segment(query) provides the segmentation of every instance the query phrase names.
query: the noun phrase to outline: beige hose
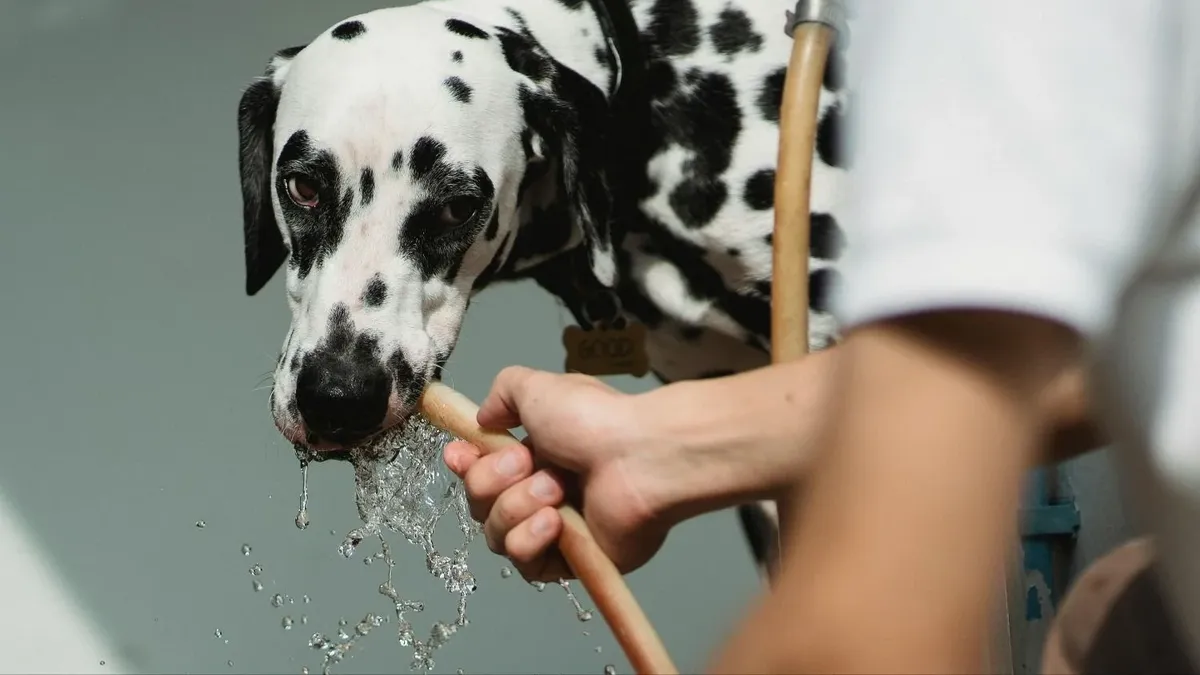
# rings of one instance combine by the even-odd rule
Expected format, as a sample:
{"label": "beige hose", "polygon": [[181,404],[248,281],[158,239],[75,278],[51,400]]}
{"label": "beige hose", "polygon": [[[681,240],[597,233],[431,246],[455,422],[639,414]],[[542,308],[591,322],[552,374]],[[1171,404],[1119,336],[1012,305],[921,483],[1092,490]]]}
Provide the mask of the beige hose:
{"label": "beige hose", "polygon": [[[784,363],[803,358],[808,352],[810,217],[811,180],[821,89],[829,53],[837,37],[837,32],[832,26],[841,23],[843,10],[838,2],[798,3],[792,50],[785,81],[780,118],[780,135],[775,184],[772,286],[771,293],[771,354],[773,363]],[[788,520],[797,496],[791,493],[777,503],[780,536],[788,531]],[[783,542],[776,542],[781,552]]]}
{"label": "beige hose", "polygon": [[[623,576],[595,541],[581,515],[573,507],[565,505],[559,509],[563,519],[563,528],[558,544],[562,556],[585,588],[612,631],[636,673],[650,675],[674,675],[678,672],[658,635],[627,586]],[[479,407],[462,394],[438,381],[427,386],[420,403],[421,412],[432,424],[478,447],[485,453],[495,452],[519,442],[506,430],[488,430],[479,426],[476,417]]]}

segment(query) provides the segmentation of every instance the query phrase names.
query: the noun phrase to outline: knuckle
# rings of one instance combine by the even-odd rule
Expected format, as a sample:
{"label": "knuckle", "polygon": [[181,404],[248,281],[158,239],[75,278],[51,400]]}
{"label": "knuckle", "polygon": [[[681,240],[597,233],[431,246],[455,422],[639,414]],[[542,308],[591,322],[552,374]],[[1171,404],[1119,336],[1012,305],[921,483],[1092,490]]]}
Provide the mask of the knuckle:
{"label": "knuckle", "polygon": [[496,521],[498,525],[507,530],[523,519],[523,510],[517,495],[512,492],[504,492],[496,501],[492,509],[492,519]]}

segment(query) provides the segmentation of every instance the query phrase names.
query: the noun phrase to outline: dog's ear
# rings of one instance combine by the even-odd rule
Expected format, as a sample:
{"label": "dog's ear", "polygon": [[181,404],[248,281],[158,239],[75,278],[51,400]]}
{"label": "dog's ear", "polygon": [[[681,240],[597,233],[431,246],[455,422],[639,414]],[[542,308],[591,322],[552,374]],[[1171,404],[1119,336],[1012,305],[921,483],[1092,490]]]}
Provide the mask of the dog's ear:
{"label": "dog's ear", "polygon": [[607,288],[615,285],[616,265],[610,221],[612,202],[605,173],[606,140],[602,134],[607,104],[601,92],[573,71],[559,64],[551,90],[535,89],[523,85],[520,92],[526,122],[546,154],[556,156],[560,165],[560,192],[565,198],[573,219],[581,229],[591,268],[597,280]]}
{"label": "dog's ear", "polygon": [[263,288],[287,258],[287,250],[274,215],[271,184],[274,135],[273,131],[280,94],[290,62],[304,47],[293,47],[279,51],[269,63],[263,76],[256,78],[244,91],[238,105],[239,163],[242,193],[244,226],[245,286],[248,295],[253,295]]}

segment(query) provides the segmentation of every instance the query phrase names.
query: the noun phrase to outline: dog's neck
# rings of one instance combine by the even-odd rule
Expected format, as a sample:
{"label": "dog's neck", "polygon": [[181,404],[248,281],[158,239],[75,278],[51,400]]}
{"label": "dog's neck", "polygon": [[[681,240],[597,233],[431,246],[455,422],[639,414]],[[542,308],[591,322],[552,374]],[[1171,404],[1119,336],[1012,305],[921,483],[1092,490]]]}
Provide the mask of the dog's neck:
{"label": "dog's neck", "polygon": [[[613,35],[612,17],[603,5],[606,0],[581,0],[577,2],[558,0],[514,0],[509,7],[497,8],[493,0],[443,0],[458,9],[473,13],[486,11],[490,22],[522,36],[546,52],[560,67],[571,70],[599,92],[606,101],[611,101],[621,82],[621,55]],[[497,257],[476,283],[476,291],[493,282],[537,277],[555,261],[583,259],[581,231],[571,216],[560,187],[558,157],[530,165],[521,188],[514,226],[509,228],[511,241],[505,241],[500,247]],[[586,266],[572,274],[573,278],[585,273]],[[572,279],[571,284],[588,283],[586,279]],[[555,287],[549,289],[557,295],[561,295]],[[568,281],[560,278],[554,285]],[[485,9],[479,2],[490,4]]]}

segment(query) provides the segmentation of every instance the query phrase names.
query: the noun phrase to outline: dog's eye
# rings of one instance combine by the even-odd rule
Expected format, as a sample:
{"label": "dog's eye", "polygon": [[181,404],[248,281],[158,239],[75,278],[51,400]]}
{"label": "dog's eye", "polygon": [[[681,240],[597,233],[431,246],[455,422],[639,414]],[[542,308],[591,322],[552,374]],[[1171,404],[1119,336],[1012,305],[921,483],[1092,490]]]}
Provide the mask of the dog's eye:
{"label": "dog's eye", "polygon": [[317,206],[319,202],[319,192],[316,182],[304,176],[298,175],[293,175],[287,179],[287,188],[289,197],[293,202],[299,206],[307,208],[313,208]]}
{"label": "dog's eye", "polygon": [[443,207],[439,215],[439,219],[444,226],[451,227],[460,225],[468,221],[475,215],[477,208],[477,204],[475,200],[467,197],[460,197],[447,202]]}

